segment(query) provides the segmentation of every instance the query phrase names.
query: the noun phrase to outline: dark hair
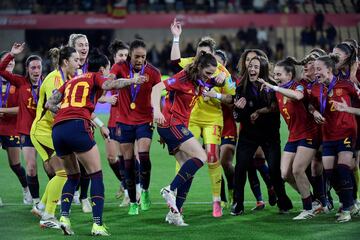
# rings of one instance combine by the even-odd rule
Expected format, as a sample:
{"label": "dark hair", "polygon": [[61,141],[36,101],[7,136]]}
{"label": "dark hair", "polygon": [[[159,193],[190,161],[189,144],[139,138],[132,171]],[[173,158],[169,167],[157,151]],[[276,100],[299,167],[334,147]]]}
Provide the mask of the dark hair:
{"label": "dark hair", "polygon": [[343,65],[344,66],[348,65],[350,72],[351,70],[351,66],[356,62],[357,58],[357,52],[355,46],[347,42],[343,42],[338,44],[333,48],[337,48],[344,52],[347,56],[348,56]]}
{"label": "dark hair", "polygon": [[42,62],[42,58],[40,56],[36,55],[31,55],[26,59],[25,64],[26,68],[28,67],[31,61],[37,60],[41,62]]}
{"label": "dark hair", "polygon": [[129,46],[124,42],[120,40],[115,39],[110,45],[109,44],[108,50],[112,56],[113,58],[119,50],[123,50],[125,49],[129,50]]}
{"label": "dark hair", "polygon": [[4,57],[8,52],[9,54],[9,51],[2,51],[0,54],[0,59]]}
{"label": "dark hair", "polygon": [[49,50],[49,53],[53,66],[56,68],[60,67],[63,62],[66,58],[67,61],[71,56],[74,53],[76,53],[76,50],[72,47],[67,46],[63,46],[59,48],[53,48]]}
{"label": "dark hair", "polygon": [[197,47],[208,47],[212,53],[214,53],[216,45],[216,43],[214,39],[208,36],[201,38],[201,40],[199,42]]}
{"label": "dark hair", "polygon": [[131,53],[134,49],[142,47],[140,48],[142,48],[146,49],[146,45],[144,41],[137,39],[135,40],[132,42],[131,41],[130,47],[130,51]]}
{"label": "dark hair", "polygon": [[339,56],[338,56],[334,54],[328,54],[330,55],[325,55],[320,57],[315,60],[320,61],[322,61],[325,65],[327,68],[331,68],[334,75],[336,73],[336,69],[335,65],[339,62]]}
{"label": "dark hair", "polygon": [[323,50],[319,48],[312,48],[314,49],[310,50],[309,54],[305,56],[302,60],[298,60],[292,57],[288,57],[288,60],[292,62],[292,64],[296,65],[300,65],[303,66],[307,64],[307,63],[311,61],[315,61],[318,57],[326,55],[326,52]]}
{"label": "dark hair", "polygon": [[246,73],[247,69],[245,64],[247,56],[250,52],[254,52],[257,56],[265,57],[263,58],[268,59],[266,53],[259,49],[246,49],[242,54],[239,60],[236,68],[237,68],[238,73],[238,77],[242,78]]}
{"label": "dark hair", "polygon": [[219,49],[215,51],[215,55],[219,56],[222,60],[224,63],[224,65],[226,65],[228,60],[226,53],[222,50]]}
{"label": "dark hair", "polygon": [[89,52],[88,63],[88,71],[91,72],[98,72],[102,66],[103,67],[106,68],[110,63],[109,59],[97,49],[95,48],[91,50],[90,54]]}
{"label": "dark hair", "polygon": [[290,57],[287,57],[287,58],[278,62],[277,62],[275,66],[283,67],[284,69],[287,73],[291,73],[292,74],[292,78],[293,80],[296,76],[296,71],[294,62],[294,58]]}
{"label": "dark hair", "polygon": [[354,39],[347,39],[343,41],[344,43],[348,43],[354,47],[357,54],[359,53],[359,46],[358,42]]}
{"label": "dark hair", "polygon": [[216,59],[212,54],[206,53],[201,53],[201,55],[195,58],[194,62],[186,66],[184,70],[189,76],[191,80],[192,81],[196,81],[199,77],[199,72],[198,68],[203,69],[206,67],[211,66],[217,67],[217,63]]}
{"label": "dark hair", "polygon": [[[259,75],[258,77],[263,79],[267,82],[269,82],[269,64],[268,59],[262,56],[257,56],[251,59],[253,60],[250,61],[257,60],[260,62],[260,68]],[[245,75],[244,73],[244,75],[239,85],[239,86],[243,86],[243,93],[245,94],[246,89],[250,78],[247,70]]]}

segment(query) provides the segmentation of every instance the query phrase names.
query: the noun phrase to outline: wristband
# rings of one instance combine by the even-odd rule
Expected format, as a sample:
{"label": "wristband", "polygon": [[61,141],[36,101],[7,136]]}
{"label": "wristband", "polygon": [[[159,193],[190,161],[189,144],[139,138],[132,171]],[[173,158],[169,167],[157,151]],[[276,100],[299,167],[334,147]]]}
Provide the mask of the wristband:
{"label": "wristband", "polygon": [[100,128],[104,126],[104,123],[97,117],[96,116],[93,120],[94,123]]}
{"label": "wristband", "polygon": [[274,86],[273,89],[274,91],[278,91],[279,89],[279,87],[278,86]]}
{"label": "wristband", "polygon": [[175,43],[179,43],[179,41],[180,37],[178,36],[174,36],[173,39],[174,44]]}
{"label": "wristband", "polygon": [[222,94],[218,93],[216,93],[216,98],[220,100],[221,100]]}

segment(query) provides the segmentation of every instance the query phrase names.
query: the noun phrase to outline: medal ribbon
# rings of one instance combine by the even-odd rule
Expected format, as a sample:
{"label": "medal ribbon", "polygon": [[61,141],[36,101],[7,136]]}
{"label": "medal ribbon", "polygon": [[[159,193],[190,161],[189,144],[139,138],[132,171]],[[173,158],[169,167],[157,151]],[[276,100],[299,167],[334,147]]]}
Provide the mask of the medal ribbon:
{"label": "medal ribbon", "polygon": [[[38,101],[38,97],[41,84],[42,84],[42,80],[41,79],[38,81],[38,85],[37,86],[31,85],[31,90],[32,96],[37,106]],[[36,87],[38,88],[37,91],[35,91]]]}
{"label": "medal ribbon", "polygon": [[322,115],[325,111],[327,102],[327,97],[330,92],[331,92],[334,87],[336,83],[337,78],[335,77],[333,77],[333,78],[329,85],[327,92],[327,93],[324,97],[324,90],[323,92],[324,84],[321,84],[320,87],[320,111]]}
{"label": "medal ribbon", "polygon": [[293,85],[294,81],[295,80],[293,80],[289,81],[289,82],[282,85],[280,85],[280,87],[288,89]]}
{"label": "medal ribbon", "polygon": [[3,81],[3,78],[0,79],[1,83],[1,87],[0,102],[0,107],[6,107],[7,101],[9,96],[10,88],[10,83],[8,82],[6,82],[6,89],[4,97],[2,91],[3,83],[5,83],[5,81]]}
{"label": "medal ribbon", "polygon": [[[130,86],[131,94],[131,103],[134,103],[139,92],[140,88],[140,84],[133,84]],[[134,77],[133,68],[132,64],[130,64],[130,78],[133,78]],[[143,65],[139,74],[142,75],[144,74],[145,65]]]}
{"label": "medal ribbon", "polygon": [[63,83],[67,82],[66,81],[66,79],[64,74],[60,66],[59,69]]}

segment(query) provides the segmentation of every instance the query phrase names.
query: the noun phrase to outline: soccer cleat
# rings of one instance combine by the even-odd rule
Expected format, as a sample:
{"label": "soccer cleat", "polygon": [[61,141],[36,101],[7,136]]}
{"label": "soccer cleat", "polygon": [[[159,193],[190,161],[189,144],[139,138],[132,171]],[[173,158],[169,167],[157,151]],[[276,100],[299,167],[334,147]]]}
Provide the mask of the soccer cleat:
{"label": "soccer cleat", "polygon": [[84,198],[86,199],[81,199],[82,211],[85,213],[91,213],[92,211],[92,207],[90,202],[88,198]]}
{"label": "soccer cleat", "polygon": [[40,227],[43,228],[44,228],[61,229],[60,225],[61,225],[59,221],[54,217],[50,217],[45,219],[44,217],[44,215],[40,221]]}
{"label": "soccer cleat", "polygon": [[131,199],[127,196],[125,196],[119,206],[120,207],[125,207],[129,206],[130,200]]}
{"label": "soccer cleat", "polygon": [[262,210],[265,208],[265,204],[264,201],[258,201],[257,200],[256,205],[255,207],[250,210],[254,211]]}
{"label": "soccer cleat", "polygon": [[61,216],[59,222],[60,220],[60,226],[65,236],[66,235],[74,235],[74,233],[71,229],[71,223],[69,218],[64,216]]}
{"label": "soccer cleat", "polygon": [[139,213],[139,207],[138,203],[130,203],[128,214],[131,215],[138,215]]}
{"label": "soccer cleat", "polygon": [[39,218],[42,218],[43,215],[43,211],[38,207],[38,204],[34,204],[32,210],[31,208],[31,213],[35,216]]}
{"label": "soccer cleat", "polygon": [[116,194],[116,198],[119,199],[123,197],[124,195],[124,189],[120,183],[120,187]]}
{"label": "soccer cleat", "polygon": [[350,209],[350,213],[352,217],[356,216],[360,216],[360,210],[357,205],[358,204],[354,204]]}
{"label": "soccer cleat", "polygon": [[214,201],[213,204],[213,214],[212,212],[213,217],[217,218],[222,216],[223,215],[222,211],[221,202],[219,201]]}
{"label": "soccer cleat", "polygon": [[173,211],[178,213],[179,211],[176,205],[176,194],[175,192],[170,190],[170,186],[168,186],[161,189],[160,193],[166,201],[170,209],[173,209]]}
{"label": "soccer cleat", "polygon": [[277,197],[275,192],[273,188],[273,187],[269,189],[268,192],[268,196],[269,200],[268,198],[269,204],[271,206],[275,206],[277,202]]}
{"label": "soccer cleat", "polygon": [[288,214],[291,212],[287,209],[283,209],[279,208],[279,212],[278,213],[282,215],[284,214]]}
{"label": "soccer cleat", "polygon": [[244,214],[244,208],[242,204],[234,203],[232,206],[232,208],[230,212],[230,213],[232,216],[236,216]]}
{"label": "soccer cleat", "polygon": [[346,211],[342,210],[339,214],[336,220],[336,222],[341,223],[347,222],[351,220],[351,216],[350,211]]}
{"label": "soccer cleat", "polygon": [[303,210],[299,215],[293,218],[293,220],[304,220],[309,219],[314,217],[316,215],[313,212],[313,210]]}
{"label": "soccer cleat", "polygon": [[73,198],[73,203],[77,205],[80,205],[80,192],[79,191],[75,191]]}
{"label": "soccer cleat", "polygon": [[141,193],[140,202],[141,210],[146,211],[150,209],[151,202],[150,200],[149,191],[142,191]]}
{"label": "soccer cleat", "polygon": [[100,225],[102,226],[95,224],[97,223],[93,223],[92,230],[91,229],[91,234],[94,236],[110,236],[110,234],[109,234],[105,225]]}
{"label": "soccer cleat", "polygon": [[33,201],[32,200],[31,194],[28,187],[27,187],[23,189],[23,203],[26,205],[32,205]]}
{"label": "soccer cleat", "polygon": [[165,221],[169,223],[169,224],[173,224],[177,226],[181,226],[182,227],[187,226],[189,225],[185,223],[183,219],[183,216],[179,213],[175,213],[170,210],[168,214],[166,216]]}

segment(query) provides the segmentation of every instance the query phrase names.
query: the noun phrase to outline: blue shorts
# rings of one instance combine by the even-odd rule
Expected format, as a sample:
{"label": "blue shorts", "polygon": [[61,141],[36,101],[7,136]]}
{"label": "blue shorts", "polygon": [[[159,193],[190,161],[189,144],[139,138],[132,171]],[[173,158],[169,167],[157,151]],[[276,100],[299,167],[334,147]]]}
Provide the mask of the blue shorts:
{"label": "blue shorts", "polygon": [[227,144],[233,145],[236,146],[236,138],[232,136],[224,136],[226,137],[222,137],[221,140],[221,146]]}
{"label": "blue shorts", "polygon": [[195,136],[182,124],[179,125],[173,126],[167,128],[163,128],[159,127],[157,129],[159,134],[163,141],[167,144],[169,153],[173,155],[177,152],[181,144],[182,143]]}
{"label": "blue shorts", "polygon": [[313,149],[318,149],[320,145],[320,144],[318,141],[310,139],[302,139],[300,140],[291,142],[287,142],[284,148],[284,151],[289,152],[295,153],[297,152],[297,148],[300,146]]}
{"label": "blue shorts", "polygon": [[62,156],[68,155],[72,153],[80,153],[88,151],[97,143],[94,140],[93,131],[89,121],[82,119],[74,119],[60,122],[53,127],[52,133],[52,137],[55,150],[57,155],[61,157]]}
{"label": "blue shorts", "polygon": [[10,147],[20,147],[20,137],[18,136],[0,136],[0,144],[3,149],[6,149]]}
{"label": "blue shorts", "polygon": [[31,141],[30,135],[21,135],[20,138],[20,144],[21,148],[26,147],[34,147],[34,146]]}
{"label": "blue shorts", "polygon": [[119,142],[120,143],[134,143],[136,139],[137,140],[143,138],[147,138],[152,139],[153,131],[154,128],[151,121],[151,123],[147,123],[138,125],[130,125],[121,123],[117,123],[117,127],[115,136],[115,140]]}
{"label": "blue shorts", "polygon": [[109,134],[110,139],[115,140],[116,140],[116,136],[117,128],[115,127],[108,127],[110,133]]}
{"label": "blue shorts", "polygon": [[353,147],[353,142],[351,137],[346,138],[341,140],[329,141],[324,141],[323,144],[322,156],[337,156],[338,153],[344,151],[353,152],[354,148]]}

